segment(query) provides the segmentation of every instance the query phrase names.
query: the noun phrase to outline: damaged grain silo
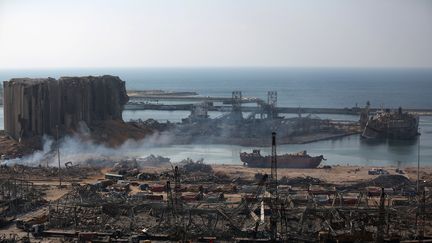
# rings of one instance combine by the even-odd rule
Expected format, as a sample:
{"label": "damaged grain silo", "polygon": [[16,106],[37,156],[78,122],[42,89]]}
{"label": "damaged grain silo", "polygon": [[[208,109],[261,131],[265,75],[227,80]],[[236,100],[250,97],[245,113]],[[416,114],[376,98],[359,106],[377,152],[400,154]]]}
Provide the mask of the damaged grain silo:
{"label": "damaged grain silo", "polygon": [[97,122],[107,120],[117,120],[122,121],[122,115],[123,107],[128,100],[124,82],[118,77],[106,75],[95,77],[91,76],[83,77],[62,77],[58,80],[51,78],[38,79],[22,78],[16,78],[9,81],[5,81],[3,85],[4,91],[4,125],[6,134],[17,140],[26,139],[47,135],[56,136],[56,126],[58,126],[62,136],[63,133],[75,131],[84,122],[88,127]]}

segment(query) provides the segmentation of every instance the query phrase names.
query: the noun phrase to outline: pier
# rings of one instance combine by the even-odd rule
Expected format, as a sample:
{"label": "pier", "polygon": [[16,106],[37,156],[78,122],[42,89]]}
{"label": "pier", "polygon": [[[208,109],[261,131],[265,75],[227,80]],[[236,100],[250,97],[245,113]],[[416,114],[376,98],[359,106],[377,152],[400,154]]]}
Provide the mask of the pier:
{"label": "pier", "polygon": [[[206,107],[208,111],[212,111],[227,112],[232,110],[232,104],[236,102],[243,104],[256,104],[256,106],[242,106],[242,111],[247,112],[260,112],[267,103],[262,99],[255,97],[240,97],[236,100],[232,97],[208,96],[187,96],[179,95],[161,94],[139,95],[133,94],[129,94],[130,100],[125,106],[125,110],[154,110],[173,111],[190,110],[199,103],[206,103],[211,104]],[[352,115],[360,115],[362,108],[360,107],[331,108],[313,107],[273,107],[277,113],[288,114],[329,114]],[[405,111],[422,116],[432,116],[432,109],[422,109],[404,108]],[[383,109],[381,108],[370,108],[370,113],[375,113]],[[162,102],[182,102],[178,104],[167,104]],[[222,103],[219,105],[213,105],[214,102]]]}

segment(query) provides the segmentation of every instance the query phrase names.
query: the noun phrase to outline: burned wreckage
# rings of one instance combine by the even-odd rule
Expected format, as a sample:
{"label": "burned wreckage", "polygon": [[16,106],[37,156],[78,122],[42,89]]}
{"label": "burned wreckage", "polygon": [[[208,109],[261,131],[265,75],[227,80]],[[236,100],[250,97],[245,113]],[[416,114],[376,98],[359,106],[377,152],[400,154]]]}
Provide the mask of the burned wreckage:
{"label": "burned wreckage", "polygon": [[[113,167],[105,177],[92,183],[73,183],[65,188],[66,192],[50,202],[41,201],[38,209],[30,214],[18,214],[19,208],[10,207],[15,211],[4,211],[5,216],[12,215],[16,217],[17,227],[40,239],[63,239],[83,241],[114,242],[137,242],[141,240],[162,241],[187,241],[212,242],[216,241],[247,242],[383,242],[419,239],[428,239],[431,235],[432,195],[426,189],[427,184],[420,184],[425,193],[413,196],[406,193],[415,184],[402,175],[381,175],[366,181],[337,184],[308,176],[278,178],[278,165],[275,146],[272,150],[271,169],[268,174],[256,173],[254,177],[239,178],[235,168],[232,174],[228,174],[226,168],[216,169],[212,166],[198,161],[187,160],[153,172],[149,167],[140,168],[128,163]],[[0,193],[8,193],[20,184],[13,183],[0,183]],[[18,172],[33,174],[32,167]],[[23,198],[35,203],[39,199],[26,196]],[[133,172],[118,176],[113,176],[123,170]],[[5,168],[5,174],[12,168]],[[35,192],[42,187],[32,190],[26,190]],[[62,173],[67,173],[66,167]],[[83,172],[88,168],[82,168]]]}

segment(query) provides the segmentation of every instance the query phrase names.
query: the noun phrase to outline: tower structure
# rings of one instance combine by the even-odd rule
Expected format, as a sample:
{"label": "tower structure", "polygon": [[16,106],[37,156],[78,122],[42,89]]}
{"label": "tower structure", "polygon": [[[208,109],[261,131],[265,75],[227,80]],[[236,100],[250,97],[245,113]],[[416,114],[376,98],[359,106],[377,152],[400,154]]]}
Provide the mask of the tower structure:
{"label": "tower structure", "polygon": [[276,110],[277,104],[277,91],[268,91],[267,97],[267,101],[268,109],[267,114],[268,118],[276,118],[278,115]]}
{"label": "tower structure", "polygon": [[240,91],[233,91],[232,94],[232,101],[231,99],[232,105],[232,110],[231,119],[235,122],[237,122],[243,119],[242,112],[242,106],[241,108],[242,100],[242,92]]}

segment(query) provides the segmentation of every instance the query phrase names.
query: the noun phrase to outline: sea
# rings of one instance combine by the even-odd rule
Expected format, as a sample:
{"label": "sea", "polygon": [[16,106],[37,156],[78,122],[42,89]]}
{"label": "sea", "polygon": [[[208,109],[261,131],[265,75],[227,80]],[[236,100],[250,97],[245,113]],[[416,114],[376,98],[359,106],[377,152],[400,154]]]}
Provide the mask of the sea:
{"label": "sea", "polygon": [[[278,97],[277,106],[330,108],[363,107],[368,100],[373,107],[432,109],[432,69],[410,69],[320,68],[276,68],[250,67],[248,68],[91,68],[59,69],[0,70],[0,80],[8,80],[17,77],[49,77],[99,75],[108,74],[118,76],[125,81],[128,90],[194,91],[203,96],[223,96],[230,97],[232,91],[242,91],[243,97],[258,97],[266,100],[267,91],[277,91]],[[327,159],[323,164],[334,165],[356,165],[379,166],[389,165],[414,166],[419,160],[422,165],[432,166],[432,116],[421,116],[420,121],[420,137],[411,141],[365,141],[356,135],[305,144],[278,145],[278,153],[295,152],[306,150],[311,155],[323,155]],[[217,164],[240,164],[239,152],[250,151],[256,147],[216,144],[207,145],[199,144],[190,145],[174,145],[154,146],[141,150],[128,152],[136,156],[145,157],[152,154],[168,157],[175,162],[187,158],[198,159],[203,158],[206,163]],[[123,120],[152,118],[163,122],[167,121],[176,122],[189,115],[188,111],[124,111]],[[318,114],[317,117],[341,120],[358,120],[358,116]],[[0,128],[3,129],[3,109],[0,109]],[[270,153],[270,146],[260,148],[264,154]],[[218,117],[221,113],[211,112],[210,117]]]}

